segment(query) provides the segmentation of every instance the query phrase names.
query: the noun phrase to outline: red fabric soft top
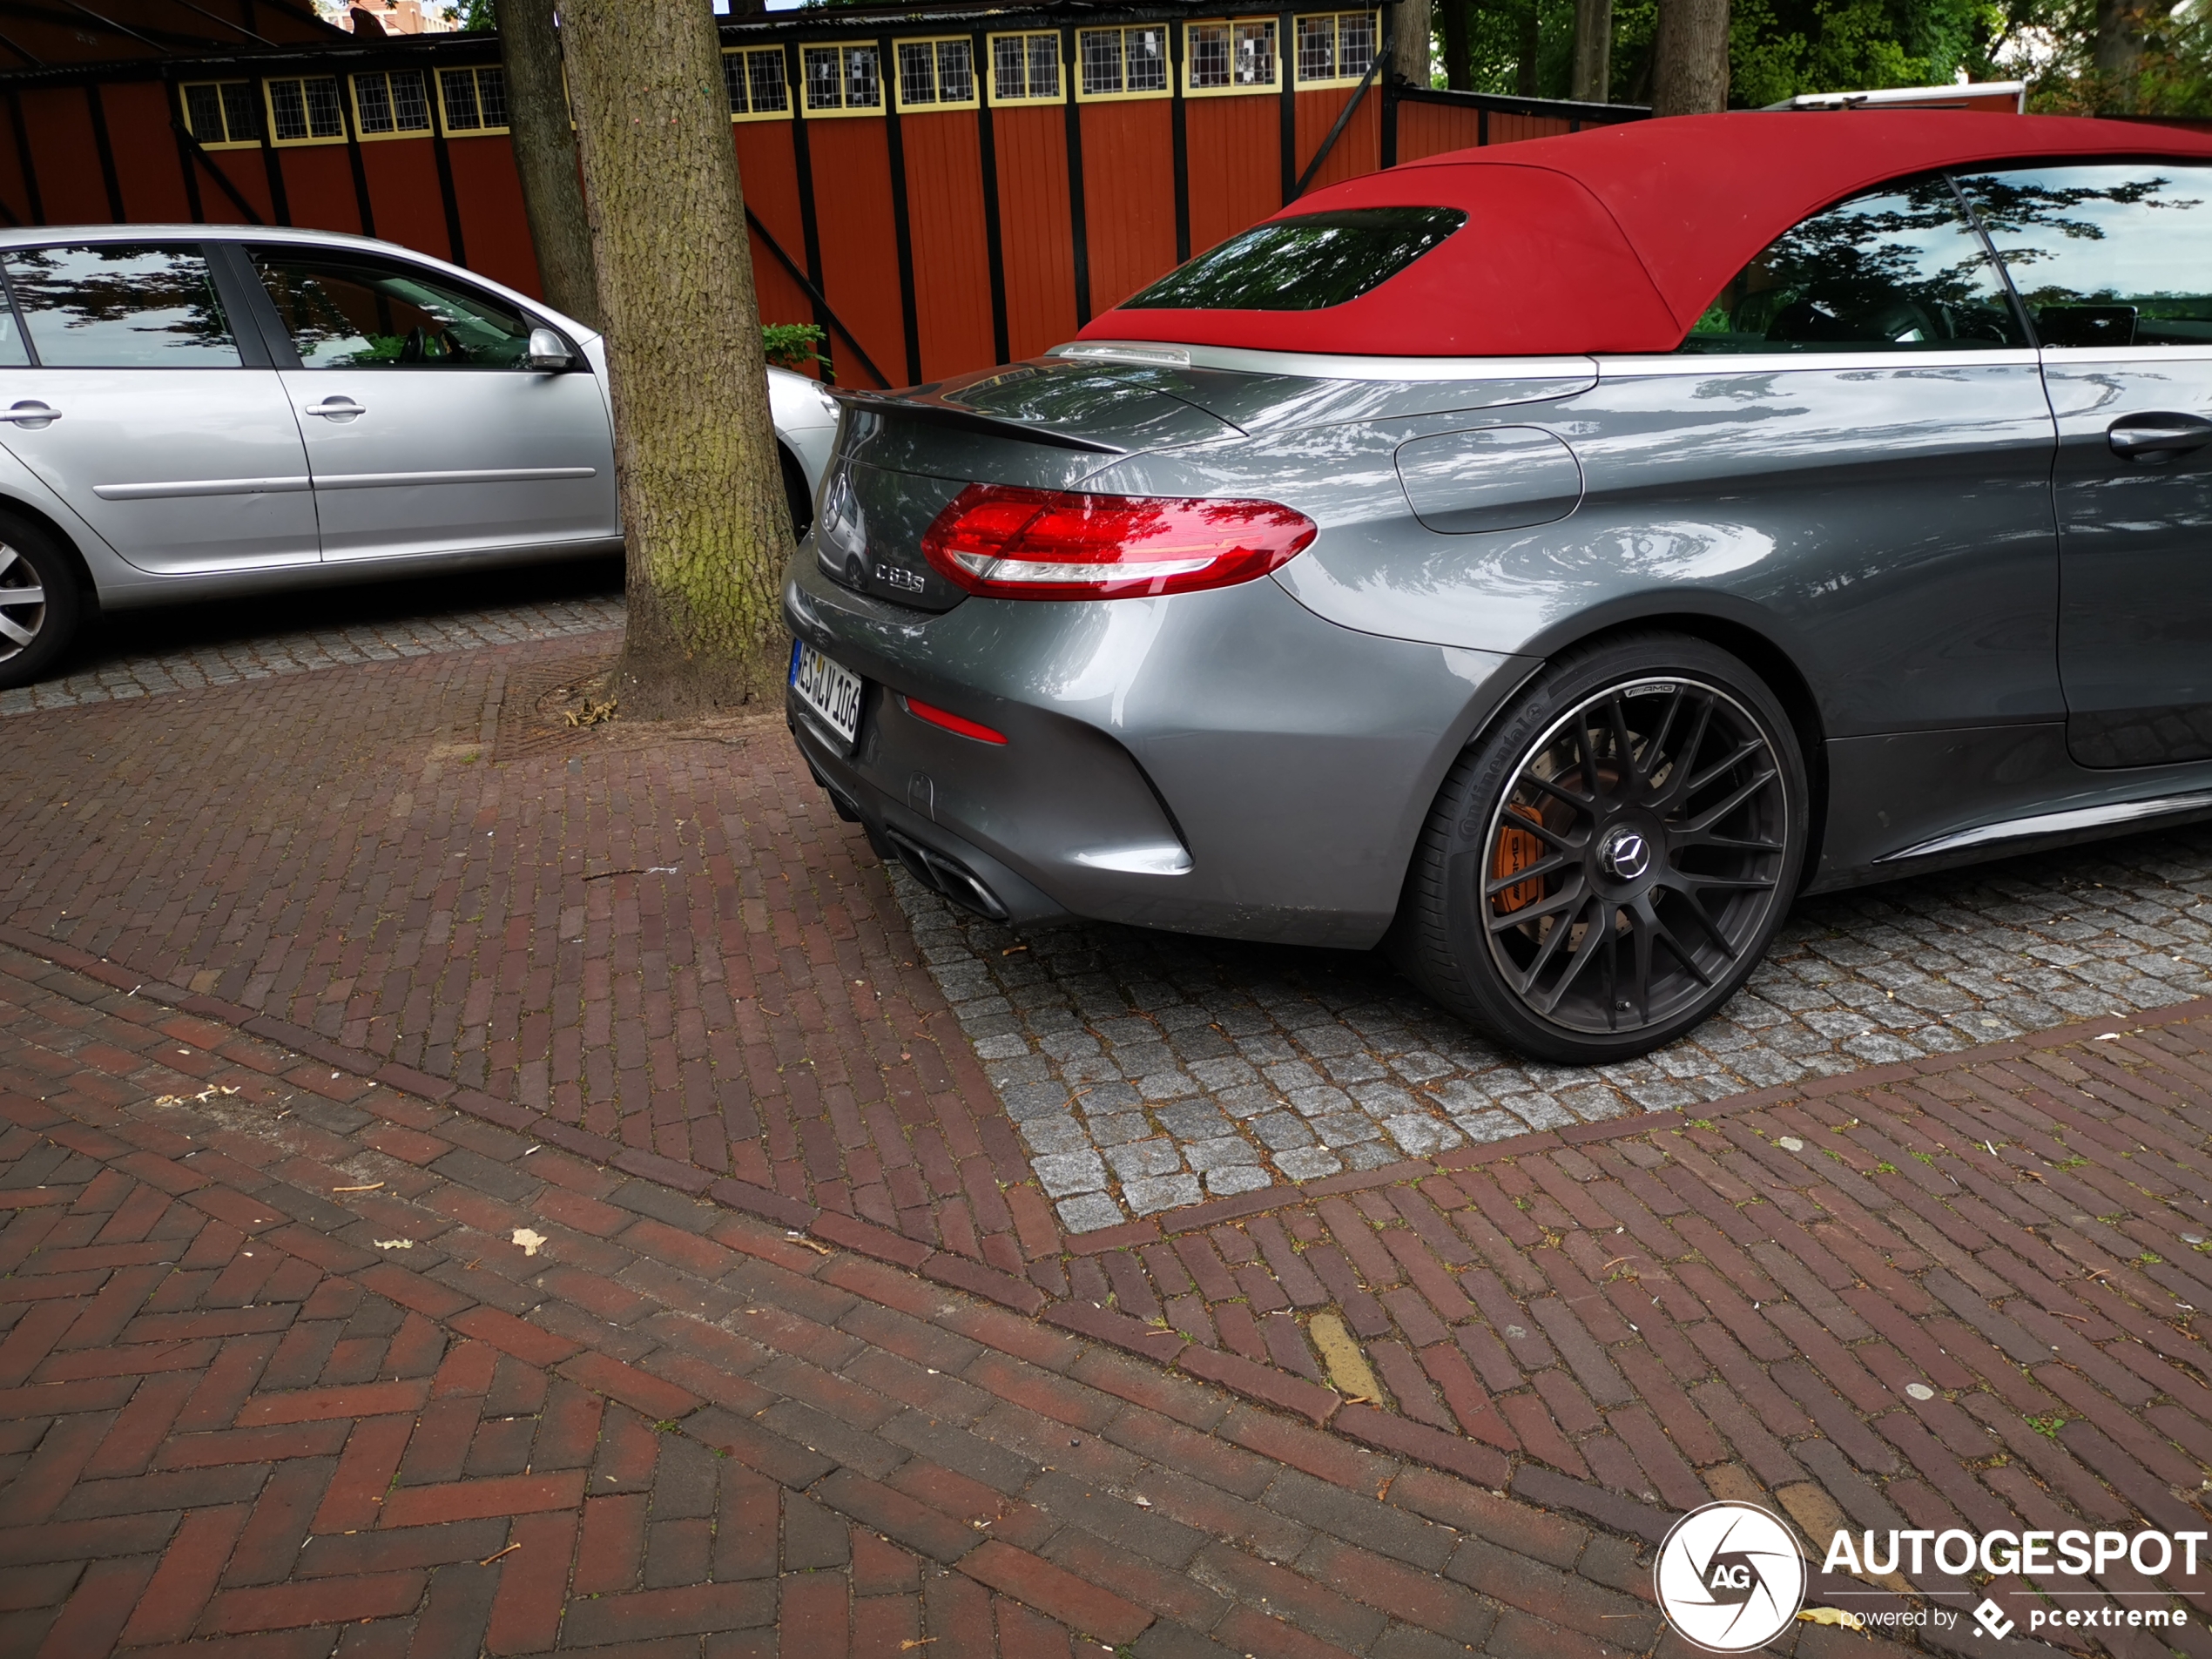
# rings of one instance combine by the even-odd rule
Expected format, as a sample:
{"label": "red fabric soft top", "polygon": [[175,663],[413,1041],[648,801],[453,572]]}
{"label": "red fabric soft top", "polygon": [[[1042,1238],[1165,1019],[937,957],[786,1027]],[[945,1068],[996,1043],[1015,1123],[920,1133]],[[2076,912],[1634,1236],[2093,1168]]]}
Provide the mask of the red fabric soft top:
{"label": "red fabric soft top", "polygon": [[2018,158],[2115,156],[2212,159],[2212,136],[2144,124],[1951,111],[1871,110],[1839,112],[1744,112],[1632,122],[1597,131],[1442,154],[1312,192],[1273,217],[1285,219],[1326,209],[1393,206],[1449,206],[1468,212],[1467,226],[1370,293],[1340,306],[1309,312],[1112,308],[1092,320],[1081,336],[1350,354],[1498,356],[1672,351],[1730,279],[1776,237],[1813,212],[1878,183],[1935,169]]}

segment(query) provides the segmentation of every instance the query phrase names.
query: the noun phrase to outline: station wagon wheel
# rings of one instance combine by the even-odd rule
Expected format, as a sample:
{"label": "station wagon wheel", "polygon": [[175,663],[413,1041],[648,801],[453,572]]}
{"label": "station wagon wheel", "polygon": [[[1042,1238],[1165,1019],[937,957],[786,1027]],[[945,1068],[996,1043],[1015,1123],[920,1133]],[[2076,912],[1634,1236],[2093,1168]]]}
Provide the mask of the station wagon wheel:
{"label": "station wagon wheel", "polygon": [[26,684],[42,676],[66,647],[76,630],[79,604],[75,572],[48,536],[26,523],[0,515],[0,690]]}
{"label": "station wagon wheel", "polygon": [[1661,636],[1618,642],[1549,668],[1447,779],[1411,877],[1393,941],[1400,964],[1435,995],[1526,1053],[1568,1062],[1595,1063],[1629,1057],[1669,1041],[1716,1009],[1755,966],[1794,895],[1806,831],[1803,767],[1791,724],[1769,691],[1741,663],[1703,642]]}

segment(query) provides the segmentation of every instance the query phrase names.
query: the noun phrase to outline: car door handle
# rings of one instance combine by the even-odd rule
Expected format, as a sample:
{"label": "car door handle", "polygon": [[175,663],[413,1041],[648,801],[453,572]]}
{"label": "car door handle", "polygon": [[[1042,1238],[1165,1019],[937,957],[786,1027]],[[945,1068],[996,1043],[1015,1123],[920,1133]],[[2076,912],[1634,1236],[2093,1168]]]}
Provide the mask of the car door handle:
{"label": "car door handle", "polygon": [[61,412],[37,401],[22,401],[5,410],[0,410],[0,421],[35,428],[41,428],[61,418]]}
{"label": "car door handle", "polygon": [[2194,415],[2168,413],[2141,413],[2121,417],[2107,428],[2108,445],[2115,455],[2129,460],[2155,455],[2186,453],[2212,443],[2212,422]]}
{"label": "car door handle", "polygon": [[304,405],[303,413],[336,420],[348,420],[367,412],[365,407],[344,396],[330,396],[319,404]]}

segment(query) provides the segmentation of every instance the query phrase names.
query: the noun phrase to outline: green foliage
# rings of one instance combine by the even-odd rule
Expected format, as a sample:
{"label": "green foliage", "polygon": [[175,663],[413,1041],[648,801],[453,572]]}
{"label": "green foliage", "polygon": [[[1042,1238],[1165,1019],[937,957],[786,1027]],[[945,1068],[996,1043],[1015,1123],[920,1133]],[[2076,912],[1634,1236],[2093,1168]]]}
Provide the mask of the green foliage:
{"label": "green foliage", "polygon": [[[1996,48],[2017,22],[2002,0],[1732,0],[1730,105],[1756,108],[1808,93],[1951,83],[1963,68],[1974,79],[1996,78]],[[1438,60],[1443,61],[1443,11],[1453,3],[1468,6],[1469,91],[1564,98],[1569,91],[1573,32],[1573,0],[1438,0]],[[1611,94],[1615,102],[1648,103],[1658,0],[1615,0]],[[2011,0],[2014,8],[2093,4],[2094,0]],[[1525,65],[1523,56],[1534,13],[1535,51]]]}
{"label": "green foliage", "polygon": [[456,25],[462,32],[493,32],[498,28],[495,0],[462,0],[457,9]]}
{"label": "green foliage", "polygon": [[824,329],[813,324],[762,324],[764,354],[769,364],[799,372],[810,363],[829,361],[817,348],[825,341]]}

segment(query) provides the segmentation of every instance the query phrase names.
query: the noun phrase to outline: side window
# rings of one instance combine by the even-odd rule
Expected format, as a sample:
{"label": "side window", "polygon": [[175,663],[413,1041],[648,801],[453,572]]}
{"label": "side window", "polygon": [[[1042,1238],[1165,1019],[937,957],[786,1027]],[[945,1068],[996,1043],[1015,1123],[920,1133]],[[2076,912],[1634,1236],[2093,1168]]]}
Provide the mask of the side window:
{"label": "side window", "polygon": [[116,244],[37,248],[10,252],[4,260],[7,280],[40,363],[51,368],[138,368],[240,367],[242,360],[199,247]]}
{"label": "side window", "polygon": [[518,366],[526,354],[530,326],[522,314],[502,300],[434,274],[394,262],[301,249],[255,248],[252,260],[305,368],[430,367],[461,368],[509,368]]}
{"label": "side window", "polygon": [[2046,347],[2155,347],[2212,345],[2212,169],[2162,162],[2049,166],[1990,172],[1961,179]]}
{"label": "side window", "polygon": [[2015,347],[2027,344],[1979,235],[1967,221],[1948,180],[1939,176],[1861,195],[1812,216],[1770,245],[1723,290],[1678,349],[1685,353],[1898,352]]}

